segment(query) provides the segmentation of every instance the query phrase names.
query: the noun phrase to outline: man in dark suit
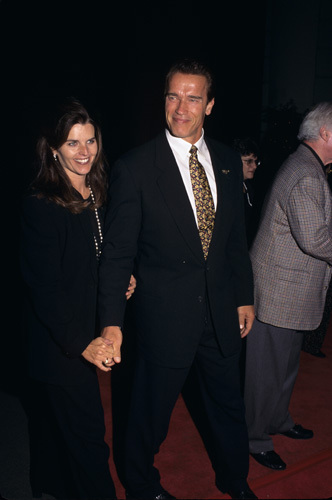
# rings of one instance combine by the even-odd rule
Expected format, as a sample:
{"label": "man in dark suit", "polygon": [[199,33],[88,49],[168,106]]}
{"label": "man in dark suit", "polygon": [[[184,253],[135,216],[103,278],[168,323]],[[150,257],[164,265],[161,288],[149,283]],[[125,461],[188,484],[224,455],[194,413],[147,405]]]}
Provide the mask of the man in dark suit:
{"label": "man in dark suit", "polygon": [[247,431],[239,380],[239,358],[241,339],[250,331],[254,317],[251,265],[246,246],[242,189],[242,165],[239,156],[226,146],[204,137],[203,126],[205,116],[211,113],[214,103],[212,76],[205,66],[194,61],[184,61],[173,66],[166,77],[165,102],[167,130],[150,142],[123,156],[112,169],[110,189],[110,203],[106,219],[103,254],[100,265],[100,316],[103,336],[112,341],[114,348],[113,364],[121,361],[122,328],[125,306],[122,296],[133,271],[137,281],[133,311],[137,346],[135,370],[125,448],[127,498],[161,499],[175,498],[161,487],[159,471],[153,465],[154,457],[166,436],[172,411],[190,370],[195,371],[199,392],[212,436],[214,448],[211,453],[218,488],[236,498],[256,498],[247,483],[249,457]]}

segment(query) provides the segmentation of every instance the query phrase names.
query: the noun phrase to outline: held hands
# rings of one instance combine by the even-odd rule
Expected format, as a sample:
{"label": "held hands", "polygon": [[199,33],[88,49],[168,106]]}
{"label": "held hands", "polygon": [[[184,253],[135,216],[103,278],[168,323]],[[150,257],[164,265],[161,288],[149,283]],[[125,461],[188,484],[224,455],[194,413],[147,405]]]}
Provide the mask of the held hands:
{"label": "held hands", "polygon": [[121,362],[121,354],[122,336],[122,332],[120,326],[108,326],[104,328],[101,333],[101,337],[106,341],[109,342],[113,349],[113,355],[111,360],[108,364],[108,366],[112,366]]}
{"label": "held hands", "polygon": [[255,318],[254,306],[252,305],[248,305],[250,306],[241,306],[237,308],[239,321],[241,339],[247,336],[251,329]]}
{"label": "held hands", "polygon": [[[117,326],[108,326],[103,329],[100,337],[91,342],[84,352],[82,354],[87,360],[93,363],[103,371],[110,371],[112,366],[121,362],[121,356],[122,334],[121,328]],[[136,280],[132,274],[126,294],[127,301],[131,297],[135,290],[136,286]],[[94,352],[96,348],[97,352]]]}
{"label": "held hands", "polygon": [[113,364],[114,349],[112,344],[107,338],[98,337],[92,341],[83,352],[82,355],[85,359],[96,366],[103,371],[110,371]]}

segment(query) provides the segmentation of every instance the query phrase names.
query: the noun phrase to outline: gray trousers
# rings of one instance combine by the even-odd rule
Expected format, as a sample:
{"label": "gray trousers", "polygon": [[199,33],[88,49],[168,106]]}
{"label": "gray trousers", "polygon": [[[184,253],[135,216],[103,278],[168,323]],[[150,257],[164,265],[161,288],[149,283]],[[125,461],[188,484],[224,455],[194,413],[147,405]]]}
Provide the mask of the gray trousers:
{"label": "gray trousers", "polygon": [[271,435],[289,430],[294,426],[294,422],[289,413],[289,404],[299,368],[300,355],[303,338],[303,332],[281,328],[260,322],[256,319],[252,329],[247,338],[246,355],[245,388],[244,395],[246,410],[246,415],[249,437],[249,449],[251,453],[258,453],[273,450],[273,443]]}

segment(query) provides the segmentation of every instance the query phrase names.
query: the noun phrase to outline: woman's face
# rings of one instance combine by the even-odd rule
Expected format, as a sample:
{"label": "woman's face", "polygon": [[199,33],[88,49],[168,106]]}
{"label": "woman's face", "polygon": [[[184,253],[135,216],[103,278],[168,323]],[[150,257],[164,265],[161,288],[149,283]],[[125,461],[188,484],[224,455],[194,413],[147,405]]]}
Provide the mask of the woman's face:
{"label": "woman's face", "polygon": [[52,150],[57,156],[58,160],[73,184],[85,177],[90,171],[98,151],[98,147],[95,135],[95,131],[93,125],[89,124],[76,124],[71,128],[66,141],[61,147],[56,150]]}

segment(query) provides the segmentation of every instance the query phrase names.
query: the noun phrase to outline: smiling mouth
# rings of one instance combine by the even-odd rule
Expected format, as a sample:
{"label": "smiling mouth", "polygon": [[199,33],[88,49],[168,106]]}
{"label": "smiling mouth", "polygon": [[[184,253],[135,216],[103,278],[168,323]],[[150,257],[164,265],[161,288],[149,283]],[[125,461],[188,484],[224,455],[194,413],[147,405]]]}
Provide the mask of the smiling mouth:
{"label": "smiling mouth", "polygon": [[176,122],[181,124],[184,123],[188,122],[189,120],[185,118],[175,117],[173,117],[173,120]]}
{"label": "smiling mouth", "polygon": [[89,162],[89,158],[85,158],[87,159],[75,159],[75,161],[82,165],[83,165]]}

